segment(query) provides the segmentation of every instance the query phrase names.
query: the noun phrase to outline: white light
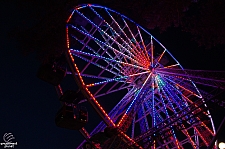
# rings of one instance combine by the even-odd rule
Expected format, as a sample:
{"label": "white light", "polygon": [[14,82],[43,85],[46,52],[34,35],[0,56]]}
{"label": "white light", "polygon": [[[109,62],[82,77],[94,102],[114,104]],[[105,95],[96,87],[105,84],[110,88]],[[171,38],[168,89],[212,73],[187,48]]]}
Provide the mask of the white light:
{"label": "white light", "polygon": [[219,144],[219,148],[221,149],[225,149],[225,143],[224,142],[220,142]]}

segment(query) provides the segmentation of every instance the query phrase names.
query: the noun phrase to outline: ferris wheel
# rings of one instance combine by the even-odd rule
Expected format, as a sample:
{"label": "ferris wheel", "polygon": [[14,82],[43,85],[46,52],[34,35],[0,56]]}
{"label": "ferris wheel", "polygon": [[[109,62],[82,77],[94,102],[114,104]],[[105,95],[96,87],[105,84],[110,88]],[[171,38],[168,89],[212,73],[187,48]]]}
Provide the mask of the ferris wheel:
{"label": "ferris wheel", "polygon": [[[78,105],[86,100],[92,105],[102,120],[92,132],[88,133],[83,126],[86,122],[86,114],[83,109],[82,124],[77,127],[86,139],[78,148],[101,148],[105,149],[126,148],[161,148],[165,149],[180,148],[194,148],[198,149],[208,147],[215,134],[215,130],[211,115],[206,106],[204,97],[207,93],[197,88],[196,84],[200,84],[204,86],[218,87],[219,81],[221,85],[225,81],[210,79],[203,74],[209,75],[213,72],[186,70],[181,65],[165,47],[150,33],[138,24],[127,17],[111,9],[102,6],[89,4],[85,4],[75,7],[68,19],[66,28],[67,36],[67,49],[66,56],[70,69],[66,73],[73,76],[85,100],[79,100],[71,102],[66,101],[65,95],[61,100],[67,104],[61,109],[65,109],[70,106]],[[105,105],[115,103],[110,110],[105,108],[102,103]],[[66,92],[67,97],[78,93]],[[63,94],[60,85],[57,85],[57,90]],[[67,111],[73,111],[73,109],[67,109]],[[58,119],[62,118],[61,114]]]}

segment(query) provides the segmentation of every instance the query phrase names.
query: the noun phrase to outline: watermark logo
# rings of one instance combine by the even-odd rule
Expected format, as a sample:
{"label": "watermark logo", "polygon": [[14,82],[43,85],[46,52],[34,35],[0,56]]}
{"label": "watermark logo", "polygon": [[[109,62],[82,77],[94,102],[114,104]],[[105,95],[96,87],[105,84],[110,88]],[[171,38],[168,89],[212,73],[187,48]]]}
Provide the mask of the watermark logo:
{"label": "watermark logo", "polygon": [[15,138],[12,133],[5,133],[3,136],[3,141],[6,143],[0,143],[2,145],[4,145],[4,148],[14,148],[15,145],[17,145],[17,142],[13,143],[13,141]]}

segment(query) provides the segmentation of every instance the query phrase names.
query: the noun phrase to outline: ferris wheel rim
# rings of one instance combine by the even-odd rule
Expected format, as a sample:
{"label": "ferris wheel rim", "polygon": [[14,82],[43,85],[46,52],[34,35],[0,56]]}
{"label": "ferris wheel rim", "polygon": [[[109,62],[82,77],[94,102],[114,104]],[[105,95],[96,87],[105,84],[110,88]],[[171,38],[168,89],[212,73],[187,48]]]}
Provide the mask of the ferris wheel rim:
{"label": "ferris wheel rim", "polygon": [[[88,95],[85,96],[91,97],[92,99],[96,99],[95,98],[92,94],[88,89],[87,87],[86,89],[86,84],[84,83],[83,78],[79,73],[79,69],[75,66],[76,72],[78,75],[79,79],[78,79],[80,83],[79,87]],[[119,13],[109,8],[107,8],[107,9],[116,13],[122,16],[127,19],[128,19],[132,22],[136,24],[135,25],[139,27],[145,31],[147,32],[145,33],[149,33],[149,35],[153,37],[155,41],[156,40],[161,46],[163,46],[166,51],[177,63],[178,65],[179,63],[180,68],[183,69],[183,68],[180,64],[167,49],[153,36],[147,31],[142,27],[138,24],[134,22],[134,21]],[[83,8],[92,6],[96,7],[103,8],[105,9],[106,7],[98,5],[88,4],[82,4],[84,5],[80,5],[75,8],[76,9],[78,10]],[[71,55],[71,50],[68,46],[68,52],[67,54],[69,55],[69,59],[72,60],[73,58],[71,57],[72,53]],[[114,126],[115,125],[113,121],[112,121],[109,116],[108,122],[109,120],[110,122],[110,124]],[[97,102],[94,104],[98,104]],[[197,89],[196,85],[195,88]],[[106,115],[108,114],[106,113],[105,113]],[[101,109],[101,106],[100,107]]]}

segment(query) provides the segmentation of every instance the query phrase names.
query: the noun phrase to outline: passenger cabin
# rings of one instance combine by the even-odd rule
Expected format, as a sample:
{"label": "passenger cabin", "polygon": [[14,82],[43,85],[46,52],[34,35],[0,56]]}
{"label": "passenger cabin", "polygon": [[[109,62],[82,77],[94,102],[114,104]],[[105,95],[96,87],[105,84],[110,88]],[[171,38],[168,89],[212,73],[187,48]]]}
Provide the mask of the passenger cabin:
{"label": "passenger cabin", "polygon": [[39,68],[37,73],[37,77],[44,81],[49,83],[55,86],[59,85],[63,79],[66,73],[66,71],[61,68],[57,67],[54,67],[54,65],[48,64],[42,64]]}
{"label": "passenger cabin", "polygon": [[66,128],[67,129],[78,130],[85,126],[88,120],[88,113],[86,108],[82,106],[71,106],[63,105],[63,107],[58,111],[56,115],[55,122],[58,127]]}
{"label": "passenger cabin", "polygon": [[79,103],[80,101],[85,99],[85,98],[81,92],[82,91],[75,92],[77,91],[71,90],[67,90],[67,92],[66,90],[62,96],[61,96],[59,100],[66,103],[71,104],[75,104],[75,105]]}

